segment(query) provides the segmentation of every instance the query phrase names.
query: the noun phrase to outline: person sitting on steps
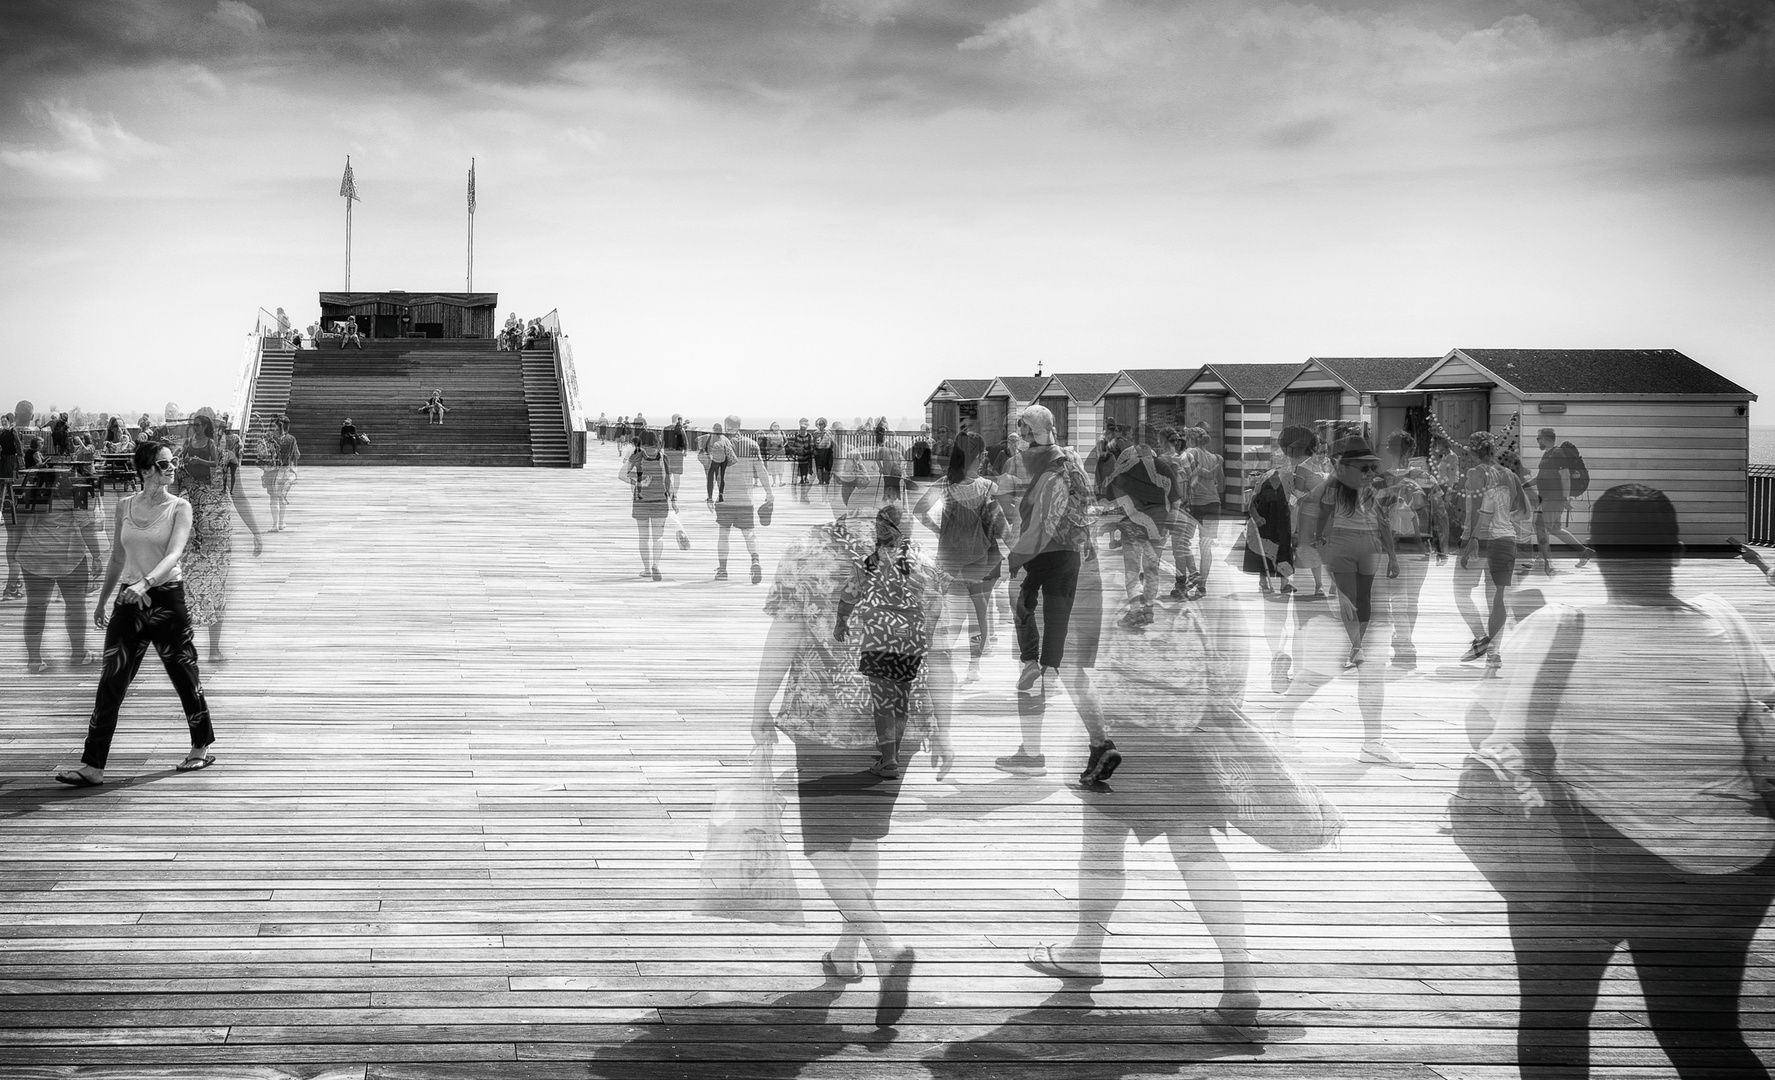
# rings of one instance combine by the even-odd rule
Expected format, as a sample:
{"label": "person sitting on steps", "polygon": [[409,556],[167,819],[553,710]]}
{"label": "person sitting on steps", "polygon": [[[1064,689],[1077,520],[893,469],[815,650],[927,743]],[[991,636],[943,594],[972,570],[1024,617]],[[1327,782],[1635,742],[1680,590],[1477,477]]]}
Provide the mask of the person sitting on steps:
{"label": "person sitting on steps", "polygon": [[414,411],[428,414],[430,424],[443,425],[444,421],[444,414],[452,410],[444,404],[441,388],[435,388],[431,393],[426,403]]}

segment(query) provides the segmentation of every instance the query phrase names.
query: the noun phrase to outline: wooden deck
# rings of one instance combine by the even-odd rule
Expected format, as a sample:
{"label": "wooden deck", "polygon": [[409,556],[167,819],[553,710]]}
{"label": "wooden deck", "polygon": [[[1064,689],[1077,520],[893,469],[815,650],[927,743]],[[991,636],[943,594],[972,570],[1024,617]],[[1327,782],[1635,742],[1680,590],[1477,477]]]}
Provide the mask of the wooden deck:
{"label": "wooden deck", "polygon": [[[1128,898],[1113,926],[1101,985],[1059,984],[1022,966],[1026,947],[1072,933],[1080,802],[1061,788],[1083,751],[1077,723],[1051,711],[1049,778],[1008,779],[990,761],[1016,745],[1012,658],[1002,651],[956,713],[959,766],[942,784],[919,762],[883,848],[882,905],[893,929],[920,954],[911,1012],[892,1034],[873,1029],[874,985],[824,986],[818,963],[838,924],[808,865],[796,858],[810,915],[801,929],[754,928],[691,913],[711,788],[746,766],[748,705],[766,620],[736,535],[733,582],[712,583],[714,526],[700,510],[687,513],[697,549],[667,552],[665,583],[639,581],[633,528],[609,447],[597,444],[588,470],[305,470],[289,520],[258,561],[237,541],[230,664],[205,670],[218,735],[216,768],[175,776],[185,739],[175,696],[151,658],[128,701],[105,787],[77,792],[49,782],[52,767],[76,759],[93,693],[92,669],[24,676],[20,602],[0,611],[0,1077],[543,1078],[548,1077],[1244,1077],[1483,1080],[1513,1076],[1515,997],[1500,901],[1437,825],[1466,747],[1461,714],[1477,671],[1454,663],[1465,639],[1441,569],[1424,589],[1420,674],[1390,684],[1387,714],[1412,770],[1358,766],[1354,688],[1335,682],[1300,715],[1306,763],[1352,820],[1334,850],[1285,856],[1236,835],[1224,845],[1242,880],[1266,1013],[1252,1038],[1202,1022],[1218,991],[1219,962],[1162,843],[1129,853]],[[1670,1077],[1631,977],[1611,978],[1595,1020],[1597,1076]],[[1688,562],[1681,588],[1725,590],[1760,627],[1775,626],[1775,593],[1741,563]],[[1752,1043],[1775,1061],[1774,954],[1760,950],[1745,1001]],[[783,502],[765,537],[766,565],[815,510]],[[1600,592],[1592,570],[1544,586],[1554,599]],[[1275,706],[1258,648],[1250,707],[1260,717]],[[1252,580],[1217,567],[1216,591],[1236,587],[1258,605]],[[52,612],[45,655],[65,658],[58,612]]]}

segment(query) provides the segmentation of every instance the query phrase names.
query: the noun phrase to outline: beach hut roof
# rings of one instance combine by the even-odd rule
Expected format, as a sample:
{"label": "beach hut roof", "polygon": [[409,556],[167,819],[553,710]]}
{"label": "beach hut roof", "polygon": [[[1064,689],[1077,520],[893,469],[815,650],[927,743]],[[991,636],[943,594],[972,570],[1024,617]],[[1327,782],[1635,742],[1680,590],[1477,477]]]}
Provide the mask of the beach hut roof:
{"label": "beach hut roof", "polygon": [[1147,397],[1171,397],[1180,396],[1201,371],[1200,367],[1168,369],[1127,369],[1121,373],[1128,376]]}
{"label": "beach hut roof", "polygon": [[1316,365],[1356,394],[1402,391],[1443,358],[1434,357],[1312,357],[1309,362]]}
{"label": "beach hut roof", "polygon": [[1204,366],[1203,372],[1214,376],[1227,386],[1238,399],[1244,401],[1270,401],[1304,368],[1306,364],[1212,363]]}
{"label": "beach hut roof", "polygon": [[1096,402],[1114,381],[1118,378],[1118,373],[1057,373],[1050,377],[1073,400],[1088,404]]}
{"label": "beach hut roof", "polygon": [[1003,387],[1013,400],[1025,402],[1033,402],[1050,380],[1048,376],[1025,377],[1005,376],[996,378],[993,383]]}
{"label": "beach hut roof", "polygon": [[928,404],[946,390],[956,399],[966,401],[979,400],[994,381],[989,379],[947,379],[942,381],[924,403]]}
{"label": "beach hut roof", "polygon": [[1753,393],[1674,349],[1455,349],[1419,374],[1412,386],[1421,383],[1443,365],[1459,357],[1519,396],[1578,395],[1721,396],[1757,399]]}

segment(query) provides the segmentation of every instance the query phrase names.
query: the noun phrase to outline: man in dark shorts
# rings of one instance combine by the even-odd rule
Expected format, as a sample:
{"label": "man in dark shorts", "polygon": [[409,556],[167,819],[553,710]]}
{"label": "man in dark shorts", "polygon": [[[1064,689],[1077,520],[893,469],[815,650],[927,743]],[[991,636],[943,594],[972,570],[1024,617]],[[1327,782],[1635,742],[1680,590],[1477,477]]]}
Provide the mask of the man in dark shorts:
{"label": "man in dark shorts", "polygon": [[1550,539],[1555,538],[1581,552],[1578,566],[1585,566],[1594,556],[1594,552],[1573,535],[1566,527],[1570,506],[1570,490],[1574,464],[1563,445],[1558,444],[1554,428],[1541,428],[1537,435],[1537,444],[1543,454],[1533,484],[1539,500],[1535,516],[1535,525],[1541,565],[1550,572]]}
{"label": "man in dark shorts", "polygon": [[774,493],[757,443],[741,433],[741,419],[736,415],[729,415],[722,424],[735,451],[735,460],[728,470],[727,497],[714,505],[718,531],[716,580],[726,580],[731,529],[739,528],[751,559],[750,582],[757,585],[763,579],[755,532],[757,520],[753,502],[755,489],[763,488],[765,506],[774,506]]}

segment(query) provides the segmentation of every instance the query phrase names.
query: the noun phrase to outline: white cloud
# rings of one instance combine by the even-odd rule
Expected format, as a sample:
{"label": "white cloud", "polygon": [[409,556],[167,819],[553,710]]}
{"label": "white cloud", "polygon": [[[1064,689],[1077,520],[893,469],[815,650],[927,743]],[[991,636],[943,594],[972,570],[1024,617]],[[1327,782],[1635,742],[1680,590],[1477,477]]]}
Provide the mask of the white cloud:
{"label": "white cloud", "polygon": [[896,11],[904,6],[905,0],[819,0],[818,9],[822,14],[842,20],[856,22],[870,27],[878,26],[895,21]]}
{"label": "white cloud", "polygon": [[45,144],[0,143],[0,165],[46,179],[96,181],[107,177],[118,163],[155,155],[162,148],[125,130],[113,115],[102,116],[62,101],[28,102],[25,111],[30,122],[50,136]]}
{"label": "white cloud", "polygon": [[214,22],[245,35],[252,36],[264,31],[266,27],[266,20],[258,10],[242,0],[218,0],[217,8],[207,16]]}

